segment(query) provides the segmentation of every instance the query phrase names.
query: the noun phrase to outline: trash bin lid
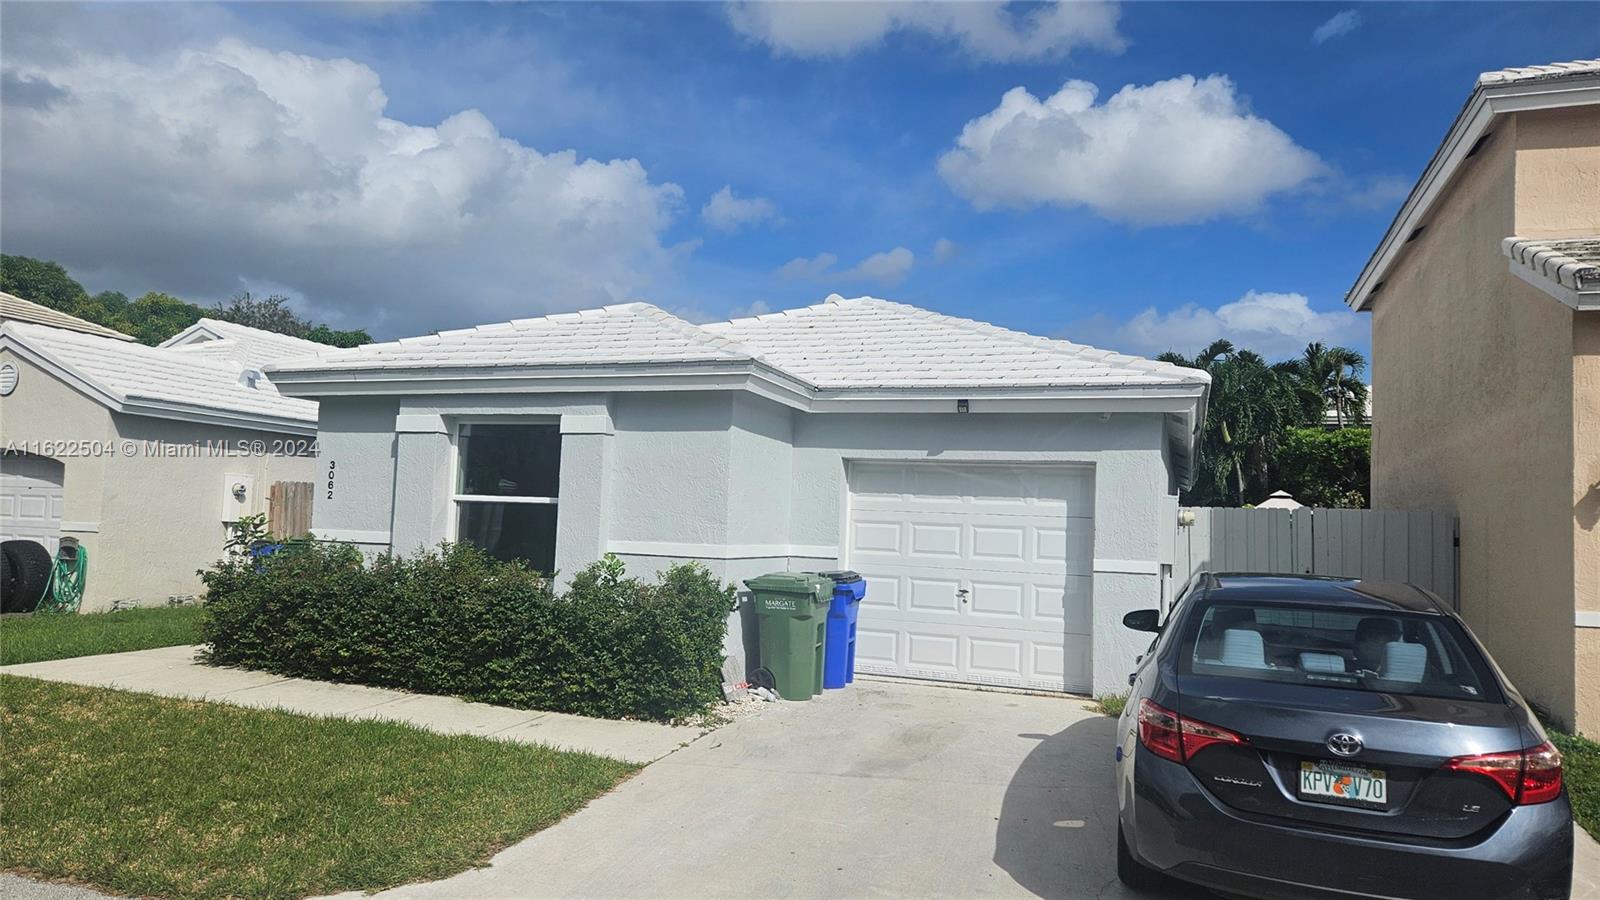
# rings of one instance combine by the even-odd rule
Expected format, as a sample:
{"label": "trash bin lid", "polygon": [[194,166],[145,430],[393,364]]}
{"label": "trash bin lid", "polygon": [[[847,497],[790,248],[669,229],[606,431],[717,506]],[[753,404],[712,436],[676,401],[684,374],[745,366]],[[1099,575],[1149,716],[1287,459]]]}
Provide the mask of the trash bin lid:
{"label": "trash bin lid", "polygon": [[824,595],[831,593],[831,586],[814,574],[781,572],[766,574],[749,579],[744,582],[751,591],[805,595],[814,596],[820,593]]}
{"label": "trash bin lid", "polygon": [[820,576],[831,580],[836,584],[848,584],[862,581],[864,579],[857,572],[848,570],[839,570],[814,573]]}

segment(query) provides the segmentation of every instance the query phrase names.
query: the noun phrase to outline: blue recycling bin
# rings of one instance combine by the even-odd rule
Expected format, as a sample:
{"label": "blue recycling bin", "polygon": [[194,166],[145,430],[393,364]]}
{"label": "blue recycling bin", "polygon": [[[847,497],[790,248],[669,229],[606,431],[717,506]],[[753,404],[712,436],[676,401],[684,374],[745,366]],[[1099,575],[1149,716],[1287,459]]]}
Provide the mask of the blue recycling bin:
{"label": "blue recycling bin", "polygon": [[816,573],[834,581],[834,590],[826,624],[823,686],[827,689],[842,689],[854,679],[857,622],[860,602],[865,597],[866,587],[864,579],[853,570]]}

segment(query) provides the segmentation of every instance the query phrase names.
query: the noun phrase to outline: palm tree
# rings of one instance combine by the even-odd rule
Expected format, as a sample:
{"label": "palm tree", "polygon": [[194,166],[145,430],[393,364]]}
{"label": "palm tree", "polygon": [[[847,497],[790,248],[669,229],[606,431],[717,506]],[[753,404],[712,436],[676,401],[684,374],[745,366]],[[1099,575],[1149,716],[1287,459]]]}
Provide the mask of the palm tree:
{"label": "palm tree", "polygon": [[1284,432],[1302,416],[1305,408],[1292,380],[1253,352],[1236,349],[1229,341],[1219,339],[1192,359],[1170,352],[1157,357],[1162,361],[1207,371],[1213,377],[1207,414],[1200,442],[1201,459],[1197,488],[1203,486],[1210,495],[1242,506],[1248,497],[1266,492],[1267,466]]}
{"label": "palm tree", "polygon": [[1274,370],[1290,378],[1305,410],[1307,424],[1321,424],[1327,411],[1331,409],[1340,428],[1347,424],[1363,424],[1368,387],[1360,377],[1367,363],[1359,352],[1346,347],[1328,347],[1320,342],[1311,342],[1300,357],[1273,365]]}

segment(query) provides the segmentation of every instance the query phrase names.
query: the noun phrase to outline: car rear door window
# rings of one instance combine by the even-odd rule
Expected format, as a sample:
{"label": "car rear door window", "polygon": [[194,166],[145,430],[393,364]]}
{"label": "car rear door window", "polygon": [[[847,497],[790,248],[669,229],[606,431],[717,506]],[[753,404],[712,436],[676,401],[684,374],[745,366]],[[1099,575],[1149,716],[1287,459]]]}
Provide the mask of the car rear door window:
{"label": "car rear door window", "polygon": [[1499,701],[1500,693],[1484,659],[1456,622],[1447,617],[1382,610],[1356,610],[1317,606],[1222,601],[1198,611],[1179,651],[1180,673],[1473,700]]}

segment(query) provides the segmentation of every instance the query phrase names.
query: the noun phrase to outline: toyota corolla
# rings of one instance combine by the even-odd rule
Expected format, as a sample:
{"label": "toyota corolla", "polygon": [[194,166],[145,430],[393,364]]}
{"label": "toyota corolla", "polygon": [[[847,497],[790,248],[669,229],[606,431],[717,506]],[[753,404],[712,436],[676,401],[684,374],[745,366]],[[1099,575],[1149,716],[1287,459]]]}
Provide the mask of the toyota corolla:
{"label": "toyota corolla", "polygon": [[1176,878],[1228,893],[1258,897],[1563,898],[1570,896],[1573,850],[1570,806],[1563,785],[1561,758],[1527,704],[1457,615],[1439,598],[1411,585],[1351,579],[1207,573],[1195,577],[1164,623],[1155,609],[1128,613],[1124,625],[1158,635],[1134,674],[1116,749],[1119,803],[1118,872],[1123,882],[1139,890]]}

